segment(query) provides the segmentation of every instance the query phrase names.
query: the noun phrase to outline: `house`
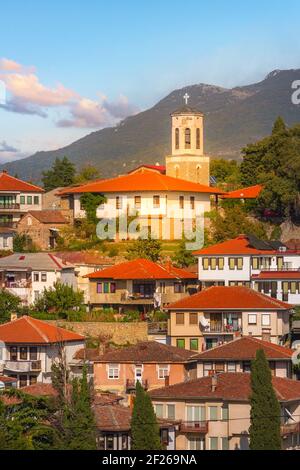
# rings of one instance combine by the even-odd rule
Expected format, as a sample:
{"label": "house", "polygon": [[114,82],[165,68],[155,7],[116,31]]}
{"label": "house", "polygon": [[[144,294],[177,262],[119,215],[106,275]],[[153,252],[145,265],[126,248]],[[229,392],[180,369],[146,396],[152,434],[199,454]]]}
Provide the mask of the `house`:
{"label": "house", "polygon": [[196,364],[189,364],[188,360],[195,353],[153,341],[139,342],[135,345],[119,349],[108,351],[94,361],[94,386],[96,390],[108,391],[120,394],[124,396],[135,391],[136,382],[139,381],[148,390],[162,386],[166,383],[172,384],[186,380],[190,376],[196,376]]}
{"label": "house", "polygon": [[62,260],[65,263],[69,263],[74,266],[77,281],[77,285],[78,289],[84,293],[84,301],[86,305],[90,302],[89,281],[90,280],[86,277],[87,275],[111,266],[115,264],[115,260],[110,257],[105,257],[95,250],[96,251],[86,251],[54,252],[55,256]]}
{"label": "house", "polygon": [[199,378],[225,372],[250,372],[251,366],[251,361],[255,359],[257,350],[263,349],[268,360],[272,375],[285,378],[293,378],[292,357],[294,352],[292,349],[258,339],[251,336],[244,336],[234,340],[203,352],[191,358],[192,362],[197,361],[197,376]]}
{"label": "house", "polygon": [[23,305],[29,305],[34,303],[42,293],[45,288],[47,289],[53,286],[57,281],[76,287],[76,280],[74,268],[71,264],[65,263],[51,253],[15,253],[4,258],[0,258],[0,287],[5,289],[21,298]]}
{"label": "house", "polygon": [[[251,393],[250,374],[238,373],[222,373],[212,376],[199,378],[194,380],[150,391],[150,395],[158,418],[164,418],[168,416],[170,406],[172,410],[172,415],[179,424],[179,429],[176,433],[176,450],[249,450],[250,402],[249,398]],[[281,432],[283,449],[293,449],[300,445],[300,382],[282,377],[272,377],[273,386],[281,407]]]}
{"label": "house", "polygon": [[[102,394],[95,397],[93,404],[93,409],[95,417],[97,429],[97,444],[99,450],[131,450],[131,428],[132,408],[123,406],[119,402],[119,397],[113,394]],[[171,420],[158,419],[158,423],[160,430],[161,443],[166,450],[175,450],[175,444],[176,423]]]}
{"label": "house", "polygon": [[0,341],[3,345],[0,351],[0,368],[5,375],[17,381],[17,387],[23,387],[41,382],[51,384],[51,367],[54,362],[60,360],[63,355],[68,366],[77,350],[82,348],[85,343],[84,337],[69,330],[63,329],[40,320],[27,316],[22,316],[16,320],[0,325]]}
{"label": "house", "polygon": [[134,309],[143,311],[152,310],[154,307],[159,308],[169,303],[183,298],[190,293],[197,292],[197,275],[184,269],[177,268],[170,263],[164,264],[155,263],[146,259],[137,259],[112,266],[85,276],[89,279],[89,293],[90,303],[92,307],[103,307],[105,306],[120,309]]}
{"label": "house", "polygon": [[[188,106],[184,106],[172,113],[172,154],[166,157],[166,165],[143,165],[127,174],[113,178],[101,180],[96,180],[80,186],[65,188],[57,193],[61,196],[73,211],[74,219],[80,220],[85,216],[85,212],[81,205],[80,198],[86,192],[105,196],[105,201],[97,208],[97,217],[104,222],[103,230],[107,221],[111,221],[109,233],[100,235],[114,240],[126,239],[134,239],[143,235],[147,236],[150,228],[152,238],[169,239],[182,239],[183,231],[186,235],[192,231],[195,223],[199,218],[204,219],[204,212],[209,212],[211,207],[211,199],[217,201],[219,195],[224,194],[220,189],[210,186],[210,158],[204,152],[204,140],[203,135],[204,117],[202,113]],[[130,220],[130,229],[127,228]]]}
{"label": "house", "polygon": [[258,239],[252,235],[240,235],[234,239],[213,245],[194,252],[194,254],[198,259],[198,274],[200,283],[202,288],[214,285],[223,285],[228,286],[241,285],[254,288],[260,292],[283,301],[296,305],[300,304],[300,250],[290,249],[282,243],[277,241],[270,241],[266,242]]}
{"label": "house", "polygon": [[[16,387],[17,383],[17,379],[16,379],[12,377],[5,376],[0,374],[0,391],[4,389],[7,389],[12,387]],[[0,351],[0,356],[1,354],[1,349]]]}
{"label": "house", "polygon": [[278,344],[284,341],[290,330],[289,321],[293,306],[255,291],[246,287],[238,286],[231,287],[213,286],[167,306],[169,313],[168,334],[171,345],[197,351],[202,351],[232,340],[236,337],[252,335],[253,337]]}
{"label": "house", "polygon": [[13,241],[16,231],[17,230],[11,227],[0,226],[0,251],[13,251]]}
{"label": "house", "polygon": [[43,189],[35,185],[31,184],[9,175],[5,170],[0,173],[0,226],[3,227],[16,228],[17,224],[24,214],[31,210],[42,210],[42,198],[44,191]]}
{"label": "house", "polygon": [[28,211],[18,223],[18,233],[27,235],[38,249],[43,250],[54,249],[57,243],[57,238],[61,230],[69,224],[69,222],[59,210],[37,210],[35,211]]}

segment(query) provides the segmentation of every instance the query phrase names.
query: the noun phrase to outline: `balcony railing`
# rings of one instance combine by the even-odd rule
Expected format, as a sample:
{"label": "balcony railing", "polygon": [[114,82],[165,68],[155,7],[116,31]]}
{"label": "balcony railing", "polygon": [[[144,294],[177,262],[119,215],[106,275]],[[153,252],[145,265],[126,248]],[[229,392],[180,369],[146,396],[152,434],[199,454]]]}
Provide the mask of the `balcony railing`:
{"label": "balcony railing", "polygon": [[185,421],[180,423],[180,431],[182,432],[193,433],[197,433],[206,434],[208,431],[208,421]]}
{"label": "balcony railing", "polygon": [[280,430],[281,434],[281,436],[284,436],[289,434],[298,433],[300,432],[300,422],[296,422],[298,423],[293,423],[282,425]]}
{"label": "balcony railing", "polygon": [[18,372],[37,372],[41,370],[41,360],[36,360],[32,361],[6,361],[4,367],[6,370]]}
{"label": "balcony railing", "polygon": [[31,288],[32,286],[32,285],[31,281],[21,280],[20,281],[16,281],[12,282],[13,281],[7,281],[4,283],[4,287],[7,288]]}
{"label": "balcony railing", "polygon": [[148,334],[166,334],[167,332],[167,322],[149,322],[148,325]]}
{"label": "balcony railing", "polygon": [[9,228],[17,228],[17,223],[15,222],[9,221],[5,221],[1,220],[0,223],[0,227]]}
{"label": "balcony railing", "polygon": [[216,324],[214,325],[210,325],[202,332],[205,333],[218,333],[231,334],[235,333],[243,331],[242,330],[242,328],[240,326],[236,327],[232,325]]}
{"label": "balcony railing", "polygon": [[[126,390],[135,390],[137,381],[128,379],[126,381]],[[148,388],[148,380],[138,380],[144,389],[147,390]]]}
{"label": "balcony railing", "polygon": [[20,209],[20,204],[18,203],[0,203],[0,210],[16,210]]}

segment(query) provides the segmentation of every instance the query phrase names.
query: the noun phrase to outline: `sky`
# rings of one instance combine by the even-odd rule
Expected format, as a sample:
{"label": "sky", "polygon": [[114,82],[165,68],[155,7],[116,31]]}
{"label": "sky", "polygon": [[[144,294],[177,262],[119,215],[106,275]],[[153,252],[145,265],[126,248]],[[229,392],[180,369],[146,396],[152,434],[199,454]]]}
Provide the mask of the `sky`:
{"label": "sky", "polygon": [[25,157],[41,150],[50,150],[62,147],[98,129],[114,125],[123,118],[152,106],[174,89],[197,83],[206,83],[229,87],[244,85],[262,80],[266,74],[275,69],[300,68],[299,0],[263,0],[211,0],[206,2],[199,0],[116,0],[109,2],[102,0],[42,0],[14,0],[0,4],[0,163]]}

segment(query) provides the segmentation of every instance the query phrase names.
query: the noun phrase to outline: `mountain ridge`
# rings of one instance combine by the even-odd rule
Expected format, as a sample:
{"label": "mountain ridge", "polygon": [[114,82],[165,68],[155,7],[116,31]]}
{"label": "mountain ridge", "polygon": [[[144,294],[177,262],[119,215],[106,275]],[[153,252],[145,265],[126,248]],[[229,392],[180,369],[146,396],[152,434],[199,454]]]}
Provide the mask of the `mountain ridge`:
{"label": "mountain ridge", "polygon": [[12,174],[17,173],[20,177],[39,183],[42,172],[50,167],[57,157],[67,156],[78,167],[88,163],[98,167],[103,177],[110,177],[129,170],[141,163],[163,163],[165,155],[171,151],[171,124],[170,113],[182,105],[182,98],[186,91],[190,96],[189,105],[197,108],[205,114],[205,152],[212,156],[238,159],[242,148],[247,144],[261,138],[270,133],[274,121],[280,114],[290,126],[300,121],[300,106],[293,105],[291,101],[292,90],[291,85],[294,80],[300,79],[300,69],[289,70],[273,70],[261,82],[230,88],[201,83],[187,86],[172,91],[150,108],[123,120],[115,126],[97,130],[62,148],[52,151],[40,151],[29,157],[0,165],[0,169],[6,169]]}

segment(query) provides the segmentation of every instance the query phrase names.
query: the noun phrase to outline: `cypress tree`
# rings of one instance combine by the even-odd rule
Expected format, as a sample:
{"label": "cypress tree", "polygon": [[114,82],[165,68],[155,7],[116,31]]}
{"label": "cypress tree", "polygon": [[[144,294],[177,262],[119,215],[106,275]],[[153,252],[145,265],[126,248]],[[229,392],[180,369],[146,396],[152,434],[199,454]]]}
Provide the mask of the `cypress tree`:
{"label": "cypress tree", "polygon": [[150,397],[144,390],[139,381],[136,382],[136,393],[131,422],[132,448],[134,450],[161,450],[162,448],[159,428],[154,410]]}
{"label": "cypress tree", "polygon": [[250,447],[251,450],[281,450],[280,423],[281,408],[272,385],[272,380],[271,371],[267,360],[264,351],[261,349],[256,351],[256,359],[252,362],[251,369],[251,387],[252,391],[250,400],[251,406]]}

